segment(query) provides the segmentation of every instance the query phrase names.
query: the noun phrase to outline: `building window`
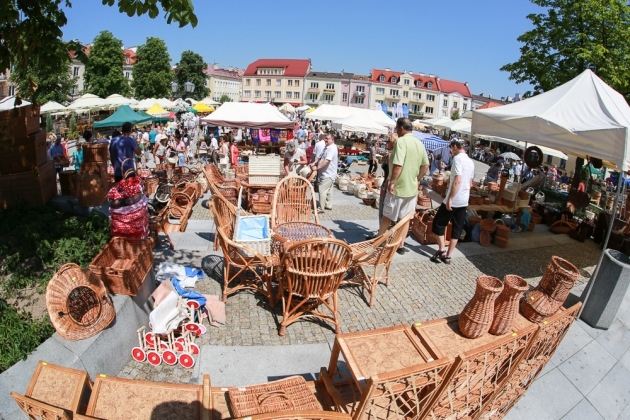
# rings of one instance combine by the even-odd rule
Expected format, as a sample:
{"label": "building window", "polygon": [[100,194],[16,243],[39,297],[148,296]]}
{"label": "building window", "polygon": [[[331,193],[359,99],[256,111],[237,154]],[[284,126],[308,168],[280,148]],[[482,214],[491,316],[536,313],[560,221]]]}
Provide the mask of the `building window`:
{"label": "building window", "polygon": [[324,94],[324,100],[327,101],[332,101],[333,99],[333,95],[326,94],[325,96]]}
{"label": "building window", "polygon": [[15,85],[9,85],[9,93],[8,91],[9,96],[11,96],[15,95]]}
{"label": "building window", "polygon": [[334,84],[332,83],[327,83],[326,85],[326,89],[333,90],[334,88]]}
{"label": "building window", "polygon": [[299,99],[300,97],[300,93],[298,92],[294,92],[294,99]]}
{"label": "building window", "polygon": [[422,81],[417,81],[416,86],[418,87],[422,87]]}
{"label": "building window", "polygon": [[299,80],[295,80],[295,86],[298,87],[300,86],[300,82]]}
{"label": "building window", "polygon": [[431,89],[433,85],[433,84],[432,82],[428,82],[426,86],[427,86],[427,88]]}
{"label": "building window", "polygon": [[390,92],[389,93],[391,97],[398,97],[399,95],[399,91],[396,89],[390,89]]}
{"label": "building window", "polygon": [[410,85],[410,81],[409,79],[405,79],[404,81],[404,85]]}
{"label": "building window", "polygon": [[376,105],[381,106],[383,105],[383,101],[377,100],[375,102]]}
{"label": "building window", "polygon": [[364,93],[365,91],[365,86],[356,86],[356,92]]}
{"label": "building window", "polygon": [[310,95],[309,93],[309,97],[308,100],[313,102],[317,101],[318,97],[318,94],[311,93]]}
{"label": "building window", "polygon": [[293,86],[292,80],[287,80],[287,85],[291,87],[292,86]]}
{"label": "building window", "polygon": [[382,82],[386,81],[385,80],[385,76],[383,75],[382,75],[379,77],[379,81]]}
{"label": "building window", "polygon": [[265,98],[270,99],[271,97],[271,91],[265,91]]}
{"label": "building window", "polygon": [[277,98],[281,98],[281,91],[275,91],[274,93],[274,97]]}
{"label": "building window", "polygon": [[130,63],[130,59],[127,55],[125,58],[125,63],[128,64]]}
{"label": "building window", "polygon": [[271,86],[271,79],[266,79],[266,86]]}
{"label": "building window", "polygon": [[0,98],[4,97],[3,96],[3,88],[4,87],[0,86]]}
{"label": "building window", "polygon": [[422,106],[416,104],[411,106],[411,112],[415,114],[419,114],[421,112]]}
{"label": "building window", "polygon": [[364,98],[362,97],[356,97],[355,99],[355,103],[358,104],[363,104],[364,102]]}
{"label": "building window", "polygon": [[276,86],[281,86],[281,79],[276,79]]}
{"label": "building window", "polygon": [[343,102],[347,102],[348,96],[348,94],[347,93],[343,93],[342,96],[342,100]]}
{"label": "building window", "polygon": [[248,86],[250,86],[251,82],[251,79],[246,79],[245,81],[245,85]]}
{"label": "building window", "polygon": [[390,101],[389,106],[392,107],[396,106],[396,102]]}
{"label": "building window", "polygon": [[413,99],[416,100],[421,100],[422,96],[422,94],[420,93],[414,93],[413,95]]}
{"label": "building window", "polygon": [[448,99],[444,99],[443,102],[443,106],[446,107],[448,106]]}
{"label": "building window", "polygon": [[247,90],[249,91],[244,91],[244,97],[246,98],[250,98],[251,96],[251,91]]}
{"label": "building window", "polygon": [[79,67],[74,67],[73,70],[73,75],[74,77],[79,76]]}
{"label": "building window", "polygon": [[425,113],[429,114],[433,114],[434,112],[434,111],[433,107],[425,107]]}
{"label": "building window", "polygon": [[125,77],[128,79],[132,78],[131,77],[131,72],[127,71],[125,73]]}
{"label": "building window", "polygon": [[426,100],[429,101],[435,101],[435,95],[429,94],[426,95]]}
{"label": "building window", "polygon": [[261,96],[261,91],[257,90],[255,91],[254,92],[254,97],[256,98],[260,98]]}
{"label": "building window", "polygon": [[384,88],[378,88],[377,86],[376,90],[376,94],[380,95],[384,95]]}
{"label": "building window", "polygon": [[286,99],[292,99],[292,92],[286,92]]}
{"label": "building window", "polygon": [[465,102],[463,105],[463,111],[465,112],[467,109],[467,105]]}
{"label": "building window", "polygon": [[396,77],[392,77],[391,79],[391,83],[397,83],[397,79]]}
{"label": "building window", "polygon": [[318,88],[319,86],[317,82],[311,82],[310,87],[313,88]]}
{"label": "building window", "polygon": [[454,102],[453,105],[454,108],[458,108],[458,102]]}
{"label": "building window", "polygon": [[562,169],[566,169],[567,160],[565,159],[560,159],[559,168]]}
{"label": "building window", "polygon": [[260,86],[261,84],[261,79],[256,79],[256,86]]}
{"label": "building window", "polygon": [[403,90],[402,95],[404,98],[408,98],[408,93],[410,92],[406,91],[404,91]]}
{"label": "building window", "polygon": [[553,156],[551,155],[546,155],[545,163],[546,162],[548,164],[552,164],[553,158]]}

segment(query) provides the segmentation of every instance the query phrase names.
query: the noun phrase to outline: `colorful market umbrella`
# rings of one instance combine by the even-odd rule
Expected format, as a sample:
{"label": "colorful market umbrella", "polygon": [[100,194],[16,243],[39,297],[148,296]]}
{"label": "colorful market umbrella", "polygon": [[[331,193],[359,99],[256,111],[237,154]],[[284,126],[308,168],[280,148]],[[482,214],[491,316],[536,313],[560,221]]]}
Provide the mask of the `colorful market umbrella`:
{"label": "colorful market umbrella", "polygon": [[206,104],[202,102],[199,102],[193,106],[194,107],[192,108],[201,113],[207,113],[214,112],[215,110],[215,108],[207,105]]}

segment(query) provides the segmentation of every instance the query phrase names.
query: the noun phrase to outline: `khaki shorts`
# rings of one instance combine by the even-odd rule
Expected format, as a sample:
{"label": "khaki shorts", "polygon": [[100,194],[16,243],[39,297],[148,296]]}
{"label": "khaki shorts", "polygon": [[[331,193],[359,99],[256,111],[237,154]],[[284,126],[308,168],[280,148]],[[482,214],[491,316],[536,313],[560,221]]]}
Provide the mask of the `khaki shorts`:
{"label": "khaki shorts", "polygon": [[399,197],[388,192],[387,192],[384,198],[383,212],[383,216],[394,222],[396,222],[415,210],[417,200],[417,196],[409,197]]}

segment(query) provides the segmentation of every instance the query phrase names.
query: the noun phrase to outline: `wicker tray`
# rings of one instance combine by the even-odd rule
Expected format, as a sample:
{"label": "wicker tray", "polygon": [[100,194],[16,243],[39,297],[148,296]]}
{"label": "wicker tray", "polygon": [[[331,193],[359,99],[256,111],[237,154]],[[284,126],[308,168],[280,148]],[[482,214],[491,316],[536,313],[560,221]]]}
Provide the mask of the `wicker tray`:
{"label": "wicker tray", "polygon": [[138,240],[118,237],[114,237],[92,261],[88,267],[104,284],[109,291],[116,294],[122,294],[134,296],[136,295],[149,270],[153,264],[153,244],[152,240]]}

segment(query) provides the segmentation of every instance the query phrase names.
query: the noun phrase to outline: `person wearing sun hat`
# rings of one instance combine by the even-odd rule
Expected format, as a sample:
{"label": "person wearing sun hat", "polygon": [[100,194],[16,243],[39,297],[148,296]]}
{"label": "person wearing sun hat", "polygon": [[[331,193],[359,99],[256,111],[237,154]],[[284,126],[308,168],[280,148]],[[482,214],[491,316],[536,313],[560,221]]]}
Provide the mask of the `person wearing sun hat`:
{"label": "person wearing sun hat", "polygon": [[284,156],[284,168],[286,173],[293,172],[299,173],[302,167],[308,163],[305,151],[296,145],[295,141],[290,141],[286,143],[286,150]]}
{"label": "person wearing sun hat", "polygon": [[77,142],[76,147],[72,155],[73,159],[74,167],[77,173],[81,172],[80,171],[80,167],[83,162],[83,146],[86,142],[87,141],[83,139],[79,139]]}

